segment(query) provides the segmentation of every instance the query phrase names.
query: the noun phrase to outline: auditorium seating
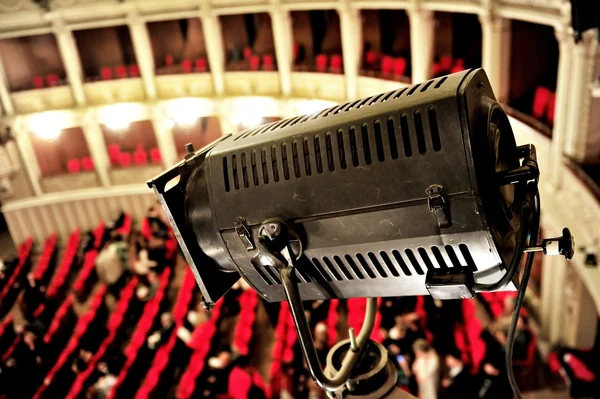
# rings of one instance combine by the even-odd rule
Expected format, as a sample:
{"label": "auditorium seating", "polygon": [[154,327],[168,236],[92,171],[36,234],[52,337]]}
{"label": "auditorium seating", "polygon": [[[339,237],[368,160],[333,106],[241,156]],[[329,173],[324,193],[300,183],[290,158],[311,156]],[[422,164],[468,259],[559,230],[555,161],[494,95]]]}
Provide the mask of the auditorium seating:
{"label": "auditorium seating", "polygon": [[185,73],[191,73],[193,69],[192,62],[192,61],[188,59],[184,59],[182,62],[182,71]]}
{"label": "auditorium seating", "polygon": [[78,249],[81,239],[81,233],[79,229],[76,229],[68,238],[62,259],[57,271],[46,292],[47,297],[54,298],[58,296],[63,290],[68,277],[71,273],[72,269],[75,264]]}
{"label": "auditorium seating", "polygon": [[44,88],[44,79],[43,77],[39,75],[35,75],[32,79],[32,84],[34,89],[39,89]]}
{"label": "auditorium seating", "polygon": [[386,55],[381,58],[381,73],[384,77],[387,76],[391,75],[394,65],[394,61],[393,57],[389,56]]}
{"label": "auditorium seating", "polygon": [[338,309],[339,303],[339,299],[334,299],[330,301],[330,305],[326,321],[328,337],[328,346],[331,347],[337,342],[338,338],[337,333],[337,329],[339,318]]}
{"label": "auditorium seating", "polygon": [[197,58],[195,61],[195,71],[199,73],[202,73],[207,72],[207,62],[206,58],[200,57],[202,58]]}
{"label": "auditorium seating", "polygon": [[263,70],[267,71],[271,71],[275,70],[275,65],[274,58],[272,55],[268,54],[263,56],[262,62]]}
{"label": "auditorium seating", "polygon": [[59,82],[59,78],[57,74],[48,74],[46,77],[46,82],[48,87],[51,87],[58,86]]}
{"label": "auditorium seating", "polygon": [[[134,398],[141,399],[149,397],[160,381],[163,372],[169,360],[169,355],[175,345],[177,339],[176,330],[181,326],[186,315],[196,286],[196,282],[190,269],[188,268],[177,299],[173,309],[173,320],[175,327],[166,343],[159,348],[155,356],[154,361],[144,380]],[[189,371],[198,365],[190,364]]]}
{"label": "auditorium seating", "polygon": [[323,54],[320,54],[315,57],[315,61],[316,71],[319,72],[326,72],[327,69],[328,59],[327,55]]}
{"label": "auditorium seating", "polygon": [[154,147],[149,150],[151,162],[154,164],[161,164],[162,162],[162,158],[161,153],[159,148]]}
{"label": "auditorium seating", "polygon": [[124,168],[129,167],[131,166],[132,162],[132,156],[131,154],[126,152],[123,152],[119,154],[119,166]]}
{"label": "auditorium seating", "polygon": [[338,54],[333,54],[330,59],[330,71],[331,73],[335,73],[337,74],[342,73],[342,56]]}
{"label": "auditorium seating", "polygon": [[119,79],[127,78],[128,77],[127,68],[125,65],[119,65],[115,67],[115,76]]}
{"label": "auditorium seating", "polygon": [[111,165],[117,165],[119,162],[120,155],[121,151],[120,146],[117,144],[109,144],[107,147],[108,152]]}
{"label": "auditorium seating", "polygon": [[102,67],[100,70],[100,75],[102,80],[112,80],[113,78],[113,72],[111,68],[109,67]]}
{"label": "auditorium seating", "polygon": [[254,54],[250,56],[249,61],[249,67],[251,71],[257,71],[260,69],[260,65],[261,61],[260,56]]}
{"label": "auditorium seating", "polygon": [[67,162],[66,167],[67,165],[67,171],[70,173],[78,173],[80,172],[82,167],[81,163],[79,159],[69,159]]}
{"label": "auditorium seating", "polygon": [[94,168],[94,164],[92,159],[90,156],[86,156],[81,159],[81,166],[84,172],[85,171],[92,171]]}
{"label": "auditorium seating", "polygon": [[128,70],[129,76],[133,78],[136,77],[140,77],[140,70],[138,65],[136,64],[132,64],[128,66]]}
{"label": "auditorium seating", "polygon": [[19,292],[18,287],[29,270],[30,264],[31,251],[33,243],[33,239],[29,238],[18,247],[18,256],[19,260],[3,288],[0,292],[0,316],[4,316],[11,308]]}
{"label": "auditorium seating", "polygon": [[238,321],[234,332],[233,345],[237,352],[243,356],[248,355],[249,351],[248,346],[251,340],[253,331],[252,329],[256,316],[256,308],[258,304],[258,294],[252,289],[248,289],[241,294],[239,301],[241,305],[241,309]]}

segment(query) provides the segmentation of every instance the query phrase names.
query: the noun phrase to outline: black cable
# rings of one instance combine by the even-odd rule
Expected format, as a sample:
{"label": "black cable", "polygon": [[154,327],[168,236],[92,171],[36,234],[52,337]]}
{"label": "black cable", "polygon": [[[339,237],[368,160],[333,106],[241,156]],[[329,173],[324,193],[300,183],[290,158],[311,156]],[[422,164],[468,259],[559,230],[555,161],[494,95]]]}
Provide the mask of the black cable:
{"label": "black cable", "polygon": [[[520,311],[524,302],[525,294],[533,263],[535,253],[528,253],[516,301],[509,329],[507,336],[505,358],[508,379],[515,398],[520,399],[522,397],[515,378],[513,370],[513,349],[517,326],[520,315]],[[536,192],[532,212],[532,220],[529,241],[530,246],[535,245],[538,239],[540,218],[540,203],[539,194]]]}

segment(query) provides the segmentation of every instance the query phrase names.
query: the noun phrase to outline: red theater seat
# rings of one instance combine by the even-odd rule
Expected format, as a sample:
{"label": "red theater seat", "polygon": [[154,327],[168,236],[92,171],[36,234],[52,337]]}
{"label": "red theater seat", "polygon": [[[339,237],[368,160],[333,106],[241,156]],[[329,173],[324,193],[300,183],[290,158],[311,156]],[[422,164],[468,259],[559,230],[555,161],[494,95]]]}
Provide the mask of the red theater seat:
{"label": "red theater seat", "polygon": [[46,76],[46,81],[48,86],[50,87],[57,86],[59,82],[59,78],[58,75],[54,74],[50,74]]}
{"label": "red theater seat", "polygon": [[300,46],[296,41],[293,45],[293,61],[295,64],[298,59],[300,51]]}
{"label": "red theater seat", "polygon": [[113,79],[113,75],[112,71],[110,67],[102,67],[100,71],[101,79],[104,80],[109,80]]}
{"label": "red theater seat", "polygon": [[36,75],[37,76],[33,76],[32,81],[33,86],[35,89],[39,89],[44,87],[44,80],[42,76]]}
{"label": "red theater seat", "polygon": [[554,120],[555,108],[556,97],[555,93],[551,93],[550,95],[547,113],[547,118],[549,123],[553,124]]}
{"label": "red theater seat", "polygon": [[550,101],[551,93],[549,89],[545,87],[540,86],[536,88],[534,95],[532,111],[532,116],[537,119],[541,119],[546,111]]}
{"label": "red theater seat", "polygon": [[156,148],[151,148],[149,152],[150,154],[150,158],[152,163],[157,164],[161,164],[162,162],[162,157],[159,149],[155,147]]}
{"label": "red theater seat", "polygon": [[135,152],[133,156],[133,160],[136,166],[137,165],[146,165],[148,161],[148,156],[146,151],[142,148],[138,148]]}
{"label": "red theater seat", "polygon": [[172,55],[168,54],[165,57],[165,65],[168,66],[172,66],[174,63],[174,57]]}
{"label": "red theater seat", "polygon": [[394,59],[392,57],[388,56],[383,56],[381,60],[381,69],[380,67],[381,73],[385,76],[390,75],[392,72],[394,63]]}
{"label": "red theater seat", "polygon": [[92,158],[88,156],[81,159],[81,165],[83,170],[86,171],[90,171],[94,169],[94,164]]}
{"label": "red theater seat", "polygon": [[260,66],[260,56],[256,55],[252,55],[249,60],[250,65],[250,69],[251,71],[255,71],[259,70]]}
{"label": "red theater seat", "polygon": [[323,54],[320,54],[315,57],[315,61],[316,71],[319,72],[326,72],[328,60],[327,55]]}
{"label": "red theater seat", "polygon": [[393,70],[393,75],[397,78],[404,76],[406,71],[407,64],[406,60],[402,57],[400,57],[394,59]]}
{"label": "red theater seat", "polygon": [[202,73],[207,71],[207,60],[204,58],[197,58],[195,61],[195,68],[196,72]]}
{"label": "red theater seat", "polygon": [[440,57],[440,61],[439,64],[442,71],[448,71],[452,68],[453,60],[451,56],[447,55]]}
{"label": "red theater seat", "polygon": [[460,58],[456,60],[456,61],[450,72],[453,73],[455,73],[465,70],[464,59]]}
{"label": "red theater seat", "polygon": [[263,56],[262,65],[263,63],[263,70],[268,71],[273,71],[274,69],[274,58],[272,55],[268,54]]}
{"label": "red theater seat", "polygon": [[116,77],[120,79],[128,77],[127,68],[125,65],[117,65],[119,66],[115,67],[115,73]]}
{"label": "red theater seat", "polygon": [[243,55],[244,59],[250,59],[253,54],[252,53],[252,49],[249,47],[245,47],[243,50]]}
{"label": "red theater seat", "polygon": [[331,56],[330,65],[330,71],[333,73],[341,73],[342,71],[342,59],[341,55],[337,54],[335,54]]}
{"label": "red theater seat", "polygon": [[184,73],[191,73],[192,71],[192,61],[188,59],[184,59],[182,62],[182,69]]}
{"label": "red theater seat", "polygon": [[371,50],[370,50],[365,53],[365,64],[366,62],[367,66],[371,66],[377,63],[379,56],[375,51]]}
{"label": "red theater seat", "polygon": [[139,67],[137,64],[132,64],[131,66],[130,64],[128,68],[129,72],[129,76],[134,77],[138,77],[140,76],[140,72]]}
{"label": "red theater seat", "polygon": [[119,159],[121,151],[120,146],[117,144],[109,144],[108,147],[109,158],[112,165],[115,165],[119,163]]}
{"label": "red theater seat", "polygon": [[132,156],[130,153],[124,152],[119,154],[119,165],[122,167],[127,167],[131,166],[132,162]]}
{"label": "red theater seat", "polygon": [[69,159],[67,162],[67,169],[69,173],[77,173],[81,171],[81,164],[79,160],[77,159]]}

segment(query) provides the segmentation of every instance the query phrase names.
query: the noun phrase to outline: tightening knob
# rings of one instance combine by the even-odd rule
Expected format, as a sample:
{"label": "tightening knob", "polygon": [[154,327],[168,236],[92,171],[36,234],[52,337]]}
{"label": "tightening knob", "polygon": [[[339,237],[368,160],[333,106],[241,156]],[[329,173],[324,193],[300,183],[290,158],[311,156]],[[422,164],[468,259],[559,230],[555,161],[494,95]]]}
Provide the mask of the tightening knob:
{"label": "tightening knob", "polygon": [[562,255],[568,260],[572,259],[575,249],[575,242],[573,236],[568,228],[564,228],[562,231],[562,236],[542,240],[541,245],[525,249],[525,252],[543,252],[544,255]]}

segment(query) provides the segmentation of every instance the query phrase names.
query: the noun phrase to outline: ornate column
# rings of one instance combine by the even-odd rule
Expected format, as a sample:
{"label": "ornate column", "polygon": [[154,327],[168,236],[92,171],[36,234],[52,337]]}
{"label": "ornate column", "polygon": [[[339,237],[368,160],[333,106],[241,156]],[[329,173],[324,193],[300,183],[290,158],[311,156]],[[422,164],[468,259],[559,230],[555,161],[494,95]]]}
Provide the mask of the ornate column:
{"label": "ornate column", "polygon": [[0,56],[0,101],[4,115],[14,115],[14,109],[10,95],[9,88],[5,72],[1,55]]}
{"label": "ornate column", "polygon": [[279,72],[281,92],[282,96],[287,97],[291,95],[292,88],[291,79],[292,62],[293,36],[290,12],[282,9],[277,4],[270,13],[277,63],[277,68]]}
{"label": "ornate column", "polygon": [[573,45],[571,56],[571,64],[568,108],[564,142],[564,148],[565,154],[579,161],[583,161],[586,156],[586,148],[588,140],[591,96],[591,86],[594,76],[594,68],[598,46],[595,32],[591,30],[584,33],[580,42]]}
{"label": "ornate column", "polygon": [[166,117],[158,112],[154,114],[152,120],[153,128],[157,140],[157,144],[160,151],[163,163],[165,167],[169,167],[173,165],[178,161],[177,156],[177,149],[176,149],[173,135],[172,126],[168,125],[168,121]]}
{"label": "ornate column", "polygon": [[340,26],[342,43],[343,63],[346,85],[346,98],[349,100],[355,99],[357,96],[358,77],[360,64],[360,58],[362,46],[362,30],[360,10],[351,8],[349,1],[344,1],[338,11],[340,19]]}
{"label": "ornate column", "polygon": [[92,114],[89,113],[84,116],[83,127],[84,136],[94,163],[96,171],[103,187],[107,187],[111,185],[110,176],[110,162],[106,145],[99,122],[97,120]]}
{"label": "ornate column", "polygon": [[561,182],[561,172],[563,161],[563,155],[565,138],[567,134],[568,124],[567,126],[570,98],[571,72],[571,62],[573,43],[573,38],[570,26],[565,25],[555,28],[555,34],[559,44],[559,59],[556,96],[554,124],[552,136],[550,163],[550,170],[547,172],[550,177],[550,183],[556,189],[560,188]]}
{"label": "ornate column", "polygon": [[479,15],[482,31],[482,66],[485,70],[498,100],[504,104],[508,101],[510,78],[510,68],[511,24],[509,19],[502,18],[493,14],[492,10],[486,10]]}
{"label": "ornate column", "polygon": [[407,10],[410,23],[410,35],[412,78],[412,83],[417,83],[425,81],[430,78],[432,69],[434,53],[434,29],[435,27],[433,11],[423,9],[417,4],[415,7]]}
{"label": "ornate column", "polygon": [[75,101],[78,106],[85,106],[86,102],[85,93],[83,87],[83,76],[81,64],[75,40],[72,31],[61,21],[56,21],[54,24],[54,32],[57,42],[62,62],[65,69],[66,75],[72,90]]}
{"label": "ornate column", "polygon": [[143,81],[146,93],[148,99],[152,100],[156,98],[157,94],[154,79],[154,61],[150,39],[145,22],[138,17],[135,13],[128,16],[128,22],[136,58],[140,71],[141,77]]}
{"label": "ornate column", "polygon": [[25,169],[35,196],[39,196],[43,194],[42,187],[40,181],[40,170],[36,155],[35,154],[31,140],[29,128],[21,117],[17,117],[14,126],[14,131],[16,143],[22,158],[22,165]]}
{"label": "ornate column", "polygon": [[[204,9],[201,15],[202,26],[208,60],[213,81],[214,90],[216,95],[220,96],[224,94],[224,72],[225,66],[224,47],[220,22],[218,16],[208,9]],[[203,2],[205,8],[208,8],[208,2]]]}

